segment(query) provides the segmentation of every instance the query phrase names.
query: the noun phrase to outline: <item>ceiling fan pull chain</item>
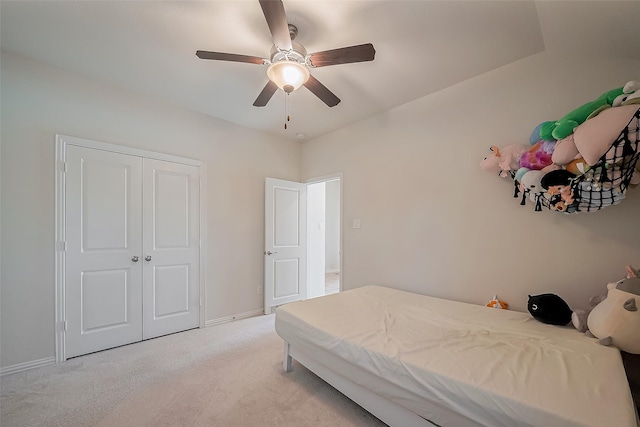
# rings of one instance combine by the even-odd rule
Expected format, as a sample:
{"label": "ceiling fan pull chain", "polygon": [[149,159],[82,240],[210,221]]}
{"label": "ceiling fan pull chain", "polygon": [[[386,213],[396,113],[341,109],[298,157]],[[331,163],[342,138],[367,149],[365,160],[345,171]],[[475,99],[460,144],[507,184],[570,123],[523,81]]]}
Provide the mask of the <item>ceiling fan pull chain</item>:
{"label": "ceiling fan pull chain", "polygon": [[290,116],[288,111],[288,107],[289,93],[286,93],[285,102],[285,112],[286,120],[284,125],[284,129],[286,130],[288,126],[287,127],[287,122],[291,121],[290,120]]}

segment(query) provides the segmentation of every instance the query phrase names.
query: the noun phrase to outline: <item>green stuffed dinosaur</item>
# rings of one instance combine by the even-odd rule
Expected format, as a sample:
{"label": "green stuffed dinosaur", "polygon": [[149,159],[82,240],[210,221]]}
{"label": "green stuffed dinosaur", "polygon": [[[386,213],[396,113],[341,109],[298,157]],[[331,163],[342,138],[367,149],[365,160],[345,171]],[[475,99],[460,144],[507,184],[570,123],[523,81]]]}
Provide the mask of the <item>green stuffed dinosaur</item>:
{"label": "green stuffed dinosaur", "polygon": [[605,106],[611,106],[614,100],[619,96],[623,94],[623,87],[607,91],[595,100],[585,104],[569,113],[559,120],[555,121],[546,122],[540,127],[540,140],[560,140],[565,138],[572,134],[575,128],[587,120],[588,117],[595,111]]}

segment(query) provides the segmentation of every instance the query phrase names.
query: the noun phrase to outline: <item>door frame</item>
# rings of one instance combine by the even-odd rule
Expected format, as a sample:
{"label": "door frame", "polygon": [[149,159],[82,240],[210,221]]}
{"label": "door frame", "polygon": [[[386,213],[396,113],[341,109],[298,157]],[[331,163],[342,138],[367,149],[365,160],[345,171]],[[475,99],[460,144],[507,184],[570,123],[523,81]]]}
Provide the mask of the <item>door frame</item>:
{"label": "door frame", "polygon": [[55,207],[54,217],[55,227],[54,253],[55,258],[54,267],[54,301],[54,335],[56,364],[66,360],[65,349],[66,316],[65,297],[65,283],[66,243],[64,238],[66,234],[65,221],[66,150],[68,145],[72,145],[123,154],[195,166],[200,168],[200,186],[199,190],[200,202],[199,214],[200,240],[199,271],[200,269],[199,296],[199,328],[205,328],[205,312],[206,254],[206,198],[206,169],[204,161],[192,159],[156,152],[65,135],[55,134],[55,177],[54,181]]}
{"label": "door frame", "polygon": [[[340,184],[339,188],[340,190],[340,197],[339,199],[340,203],[339,218],[340,230],[339,237],[340,241],[339,243],[340,251],[339,260],[340,264],[339,287],[339,292],[343,291],[344,266],[343,257],[344,250],[343,249],[343,240],[344,226],[343,222],[344,196],[344,181],[342,172],[338,172],[329,174],[308,179],[302,182],[307,185],[336,180],[339,180]],[[309,246],[307,243],[307,260],[309,260]],[[307,285],[309,282],[310,277],[307,277]],[[309,273],[309,269],[307,269],[307,276]],[[308,206],[306,211],[309,212]],[[307,199],[307,203],[309,203],[309,199]]]}

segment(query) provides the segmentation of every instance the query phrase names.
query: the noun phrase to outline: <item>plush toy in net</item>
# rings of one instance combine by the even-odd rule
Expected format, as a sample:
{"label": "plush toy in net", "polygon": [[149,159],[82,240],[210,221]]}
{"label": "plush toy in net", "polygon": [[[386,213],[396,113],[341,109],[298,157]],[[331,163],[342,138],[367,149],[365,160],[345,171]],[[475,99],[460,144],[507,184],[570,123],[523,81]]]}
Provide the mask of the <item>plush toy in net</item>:
{"label": "plush toy in net", "polygon": [[537,295],[533,296],[529,295],[528,302],[528,310],[535,319],[543,323],[562,326],[566,325],[571,321],[572,311],[566,302],[562,298],[557,295],[549,293]]}
{"label": "plush toy in net", "polygon": [[550,122],[545,122],[540,129],[540,139],[548,141],[553,140],[561,140],[572,134],[576,127],[586,121],[590,114],[599,109],[605,106],[611,106],[616,98],[623,94],[623,88],[621,87],[606,92],[596,99],[577,108],[558,120]]}

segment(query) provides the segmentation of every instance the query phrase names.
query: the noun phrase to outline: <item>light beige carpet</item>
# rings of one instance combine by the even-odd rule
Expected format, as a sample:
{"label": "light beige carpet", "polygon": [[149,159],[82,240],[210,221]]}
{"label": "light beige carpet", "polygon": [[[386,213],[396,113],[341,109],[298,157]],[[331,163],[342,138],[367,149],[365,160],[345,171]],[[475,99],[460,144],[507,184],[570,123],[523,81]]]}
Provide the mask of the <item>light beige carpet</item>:
{"label": "light beige carpet", "polygon": [[282,371],[283,342],[274,331],[274,315],[250,318],[203,329],[197,329],[72,359],[63,363],[6,376],[1,379],[0,422],[1,427],[48,426],[310,426],[385,426],[381,422],[296,362],[292,373]]}

